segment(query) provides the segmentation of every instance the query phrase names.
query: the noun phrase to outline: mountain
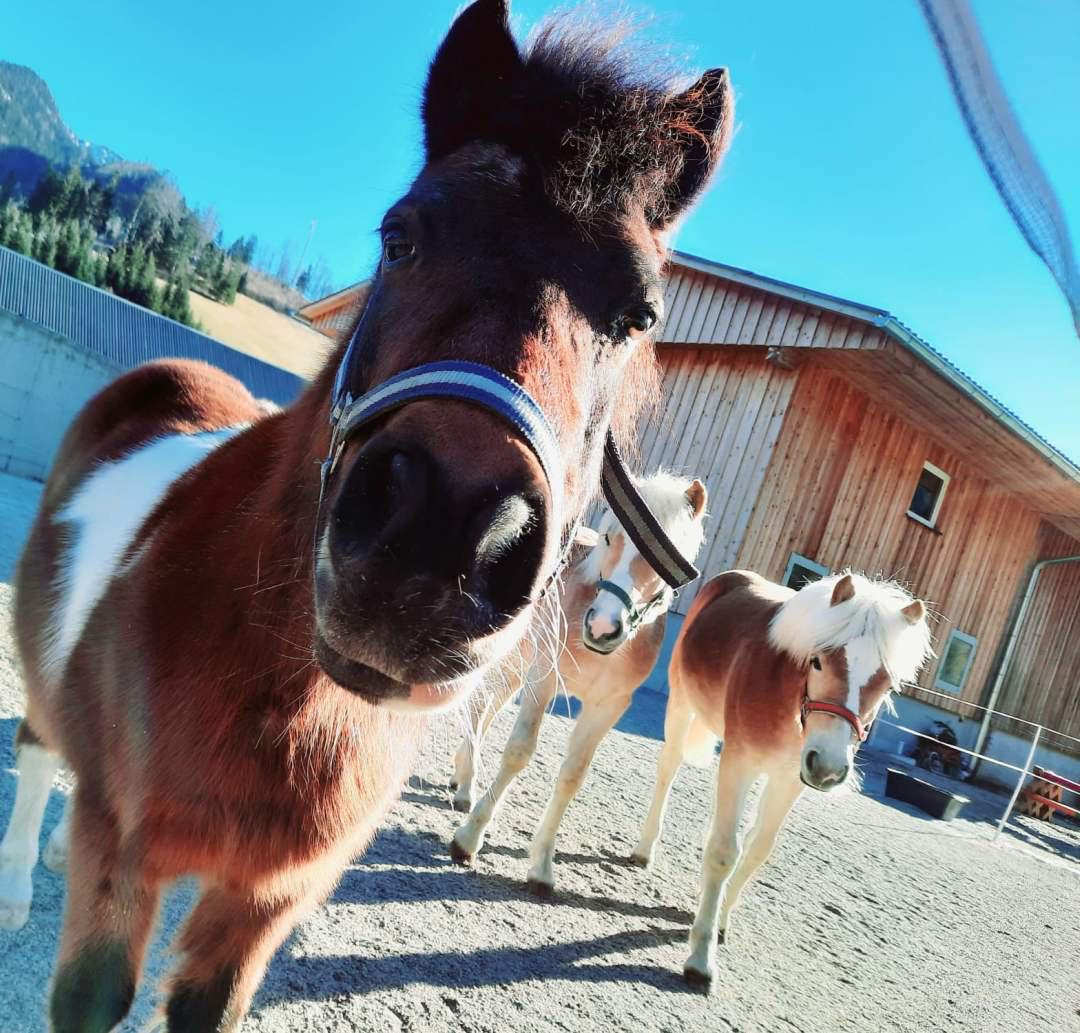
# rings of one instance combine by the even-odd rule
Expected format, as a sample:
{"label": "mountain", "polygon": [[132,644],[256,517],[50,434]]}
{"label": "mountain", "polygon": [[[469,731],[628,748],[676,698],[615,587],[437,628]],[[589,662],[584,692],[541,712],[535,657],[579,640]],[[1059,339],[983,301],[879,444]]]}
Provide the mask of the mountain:
{"label": "mountain", "polygon": [[63,170],[76,163],[84,175],[106,182],[116,180],[117,208],[127,218],[142,201],[150,204],[162,215],[181,215],[185,205],[181,193],[171,180],[151,165],[126,161],[110,148],[80,138],[65,124],[47,83],[30,68],[0,60],[0,184],[7,184],[20,196],[28,196],[49,166]]}

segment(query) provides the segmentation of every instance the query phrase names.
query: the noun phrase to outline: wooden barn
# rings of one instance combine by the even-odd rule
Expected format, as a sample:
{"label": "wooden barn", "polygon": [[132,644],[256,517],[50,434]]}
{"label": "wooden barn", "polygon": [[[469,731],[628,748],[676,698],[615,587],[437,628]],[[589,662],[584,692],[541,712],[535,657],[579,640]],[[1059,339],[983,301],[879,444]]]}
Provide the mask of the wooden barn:
{"label": "wooden barn", "polygon": [[[846,567],[895,577],[931,603],[939,617],[935,636],[936,660],[900,704],[898,723],[921,730],[937,719],[945,720],[969,748],[987,737],[978,712],[963,703],[983,703],[1080,739],[1080,563],[1036,564],[1080,555],[1080,469],[888,312],[677,252],[672,258],[659,354],[665,378],[657,418],[641,427],[640,468],[666,467],[703,478],[710,494],[708,540],[699,562],[706,577],[737,566],[792,584]],[[301,313],[331,337],[348,325],[361,295],[358,286],[315,303]],[[1000,720],[990,734],[990,752],[1002,759],[1023,761],[1032,727]],[[1046,733],[1042,762],[1080,775],[1077,744]],[[880,725],[873,744],[886,749],[911,746],[912,738]],[[694,596],[693,585],[676,600],[669,645]],[[664,689],[663,661],[648,684]],[[1015,636],[1005,670],[1000,661]]]}

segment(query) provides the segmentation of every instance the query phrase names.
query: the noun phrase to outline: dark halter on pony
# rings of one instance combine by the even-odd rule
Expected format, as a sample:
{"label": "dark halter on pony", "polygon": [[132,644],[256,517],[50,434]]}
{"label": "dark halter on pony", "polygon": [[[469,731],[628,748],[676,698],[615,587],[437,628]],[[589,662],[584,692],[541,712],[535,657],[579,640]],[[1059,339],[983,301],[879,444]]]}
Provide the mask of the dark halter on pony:
{"label": "dark halter on pony", "polygon": [[[362,315],[335,376],[330,413],[331,437],[329,452],[322,464],[319,507],[347,439],[362,426],[384,414],[417,399],[456,398],[481,406],[517,429],[540,461],[552,492],[555,513],[562,514],[563,475],[557,437],[539,404],[523,387],[490,366],[472,362],[451,360],[422,364],[394,376],[355,399],[347,389],[351,368],[357,359],[358,343],[365,319]],[[675,590],[700,575],[696,567],[680,553],[636,489],[609,430],[606,440],[602,481],[604,494],[617,519],[647,562]],[[539,595],[544,593],[566,563],[581,519],[568,532],[558,563]]]}
{"label": "dark halter on pony", "polygon": [[[616,583],[602,578],[597,583],[597,590],[607,592],[615,596],[625,607],[627,615],[627,633],[632,634],[655,612],[668,609],[672,603],[675,594],[670,587],[665,587],[648,601],[636,605],[628,593]],[[586,639],[584,644],[589,648],[593,648]]]}

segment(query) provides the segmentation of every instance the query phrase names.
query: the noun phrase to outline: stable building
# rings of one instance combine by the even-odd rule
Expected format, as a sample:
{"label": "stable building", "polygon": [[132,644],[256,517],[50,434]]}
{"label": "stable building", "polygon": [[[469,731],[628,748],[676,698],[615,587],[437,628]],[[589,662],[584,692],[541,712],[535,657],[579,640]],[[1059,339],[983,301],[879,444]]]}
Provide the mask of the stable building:
{"label": "stable building", "polygon": [[[745,568],[793,586],[845,567],[896,578],[932,605],[937,658],[898,702],[897,723],[921,731],[940,718],[952,726],[962,747],[984,745],[994,757],[1022,764],[1033,727],[1001,719],[991,726],[969,704],[982,704],[1080,738],[1080,562],[1044,563],[1080,556],[1080,468],[888,312],[677,252],[671,258],[659,352],[664,386],[656,418],[641,427],[639,465],[644,470],[661,466],[703,479],[710,497],[706,542],[698,562],[706,578],[730,568]],[[359,284],[300,311],[332,337],[349,327],[363,295]],[[1078,745],[1047,731],[1038,761],[1080,779]],[[872,744],[885,750],[909,748],[915,738],[879,722]],[[700,582],[678,597],[669,627],[669,649]],[[647,684],[665,690],[666,655]],[[1009,770],[983,764],[980,774],[1009,781]]]}

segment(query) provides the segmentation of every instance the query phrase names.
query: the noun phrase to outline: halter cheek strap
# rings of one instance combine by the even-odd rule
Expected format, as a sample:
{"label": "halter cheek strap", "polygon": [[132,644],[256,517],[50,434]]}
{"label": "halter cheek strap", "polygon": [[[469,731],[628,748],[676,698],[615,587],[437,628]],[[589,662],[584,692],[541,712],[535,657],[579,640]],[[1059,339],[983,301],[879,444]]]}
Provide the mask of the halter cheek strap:
{"label": "halter cheek strap", "polygon": [[844,720],[850,724],[859,742],[865,741],[869,733],[868,727],[864,725],[860,717],[857,713],[842,705],[834,702],[811,699],[808,694],[804,694],[801,710],[801,718],[804,725],[808,714],[814,712],[819,712],[831,714]]}
{"label": "halter cheek strap", "polygon": [[613,595],[621,601],[628,615],[628,631],[633,633],[653,612],[670,607],[674,594],[669,588],[665,587],[654,597],[643,604],[635,604],[630,595],[617,583],[601,578],[597,583],[597,591],[605,591]]}

